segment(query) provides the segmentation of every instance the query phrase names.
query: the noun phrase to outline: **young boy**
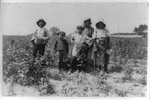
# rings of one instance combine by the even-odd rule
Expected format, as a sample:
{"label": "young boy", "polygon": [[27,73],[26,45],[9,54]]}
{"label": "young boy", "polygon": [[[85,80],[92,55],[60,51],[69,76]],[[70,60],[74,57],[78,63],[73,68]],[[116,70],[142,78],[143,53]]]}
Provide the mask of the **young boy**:
{"label": "young boy", "polygon": [[65,35],[65,32],[61,32],[63,31],[59,32],[59,39],[55,41],[54,45],[54,49],[56,53],[57,51],[59,62],[58,67],[61,74],[61,72],[62,67],[64,67],[67,57],[69,50],[69,46],[67,40],[64,39]]}
{"label": "young boy", "polygon": [[71,42],[75,43],[74,44],[73,48],[72,53],[73,58],[71,63],[70,66],[72,68],[71,72],[73,72],[76,68],[77,58],[79,57],[80,53],[80,52],[82,49],[84,45],[84,43],[85,43],[90,40],[92,39],[85,34],[82,34],[82,33],[84,29],[82,26],[77,26],[77,33],[71,37]]}
{"label": "young boy", "polygon": [[45,51],[45,46],[48,41],[49,37],[49,33],[47,29],[43,27],[47,24],[46,23],[43,19],[39,19],[41,20],[37,21],[37,24],[39,27],[33,34],[31,41],[32,45],[31,48],[32,46],[32,51],[33,55],[32,53],[34,60],[36,57],[38,51],[39,53],[40,54],[38,55],[43,56]]}

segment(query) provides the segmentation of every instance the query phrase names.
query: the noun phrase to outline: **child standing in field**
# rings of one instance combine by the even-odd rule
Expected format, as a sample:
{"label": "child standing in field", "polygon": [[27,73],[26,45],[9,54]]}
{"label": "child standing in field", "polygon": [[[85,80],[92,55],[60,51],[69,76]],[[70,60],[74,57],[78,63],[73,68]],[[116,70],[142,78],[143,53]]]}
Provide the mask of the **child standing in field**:
{"label": "child standing in field", "polygon": [[77,70],[76,66],[77,68],[76,63],[77,65],[77,58],[79,57],[80,53],[80,52],[83,48],[85,45],[85,44],[87,41],[93,39],[89,37],[85,34],[82,34],[82,33],[84,29],[82,26],[77,26],[77,33],[74,34],[71,38],[71,42],[74,44],[72,52],[72,56],[73,56],[70,66],[72,68],[71,72],[73,72],[76,68]]}
{"label": "child standing in field", "polygon": [[99,67],[100,71],[102,66],[102,69],[103,67],[104,72],[108,73],[107,66],[109,62],[109,53],[108,55],[107,51],[110,47],[110,36],[109,32],[106,28],[106,25],[103,19],[102,19],[97,23],[96,24],[96,30],[94,34],[93,35],[94,40],[95,38],[95,43],[94,48],[95,56],[98,61],[95,62],[97,67]]}
{"label": "child standing in field", "polygon": [[39,27],[33,34],[31,41],[32,45],[32,53],[34,54],[32,54],[35,59],[37,55],[37,52],[39,52],[39,55],[42,56],[44,55],[46,43],[48,42],[49,37],[49,33],[47,29],[43,27],[47,24],[46,23],[43,19],[39,19],[41,20],[37,21],[37,24]]}
{"label": "child standing in field", "polygon": [[69,50],[69,46],[67,40],[64,39],[65,35],[65,32],[61,32],[63,31],[59,32],[59,39],[55,41],[54,45],[54,49],[56,53],[57,51],[59,63],[58,64],[59,71],[61,72],[61,71],[65,64],[68,54]]}

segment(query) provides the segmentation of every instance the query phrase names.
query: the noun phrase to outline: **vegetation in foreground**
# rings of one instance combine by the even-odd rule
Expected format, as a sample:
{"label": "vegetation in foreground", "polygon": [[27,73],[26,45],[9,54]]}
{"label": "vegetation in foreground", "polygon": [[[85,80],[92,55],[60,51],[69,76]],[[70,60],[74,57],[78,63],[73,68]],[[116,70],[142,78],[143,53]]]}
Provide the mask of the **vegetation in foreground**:
{"label": "vegetation in foreground", "polygon": [[[147,74],[147,37],[137,38],[120,38],[112,37],[111,42],[110,63],[108,67],[110,73],[105,75],[95,69],[91,66],[86,66],[86,69],[79,73],[77,72],[70,74],[71,75],[66,74],[66,71],[62,72],[65,74],[60,74],[57,67],[57,57],[54,53],[52,48],[54,42],[57,38],[57,36],[53,36],[53,37],[49,42],[49,44],[46,50],[44,58],[46,60],[41,59],[37,59],[35,64],[32,63],[32,60],[30,46],[30,36],[3,36],[3,96],[74,96],[83,97],[88,96],[111,97],[142,97],[146,96]],[[67,38],[69,42],[69,37],[67,37]]]}

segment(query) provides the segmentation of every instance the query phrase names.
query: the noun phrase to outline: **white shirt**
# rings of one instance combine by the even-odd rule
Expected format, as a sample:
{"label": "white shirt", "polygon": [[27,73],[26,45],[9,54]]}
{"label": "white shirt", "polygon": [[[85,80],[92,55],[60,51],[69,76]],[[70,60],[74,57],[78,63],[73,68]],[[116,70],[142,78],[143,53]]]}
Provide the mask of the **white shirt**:
{"label": "white shirt", "polygon": [[[43,44],[45,41],[43,41],[43,40],[46,40],[49,39],[49,33],[48,30],[46,28],[38,28],[34,33],[32,37],[31,42],[33,39],[36,44]],[[42,39],[44,39],[42,40]]]}
{"label": "white shirt", "polygon": [[39,38],[47,37],[48,35],[49,34],[47,29],[45,28],[38,28],[36,31],[36,36]]}
{"label": "white shirt", "polygon": [[105,28],[103,29],[97,29],[94,33],[92,37],[93,38],[98,38],[105,37],[109,37],[110,36],[109,31]]}
{"label": "white shirt", "polygon": [[76,33],[71,37],[71,41],[75,42],[76,43],[80,43],[81,44],[85,42],[89,42],[87,41],[92,39],[85,34],[80,34]]}
{"label": "white shirt", "polygon": [[77,33],[72,36],[72,40],[76,43],[80,43],[81,39],[82,39],[82,35],[81,35]]}

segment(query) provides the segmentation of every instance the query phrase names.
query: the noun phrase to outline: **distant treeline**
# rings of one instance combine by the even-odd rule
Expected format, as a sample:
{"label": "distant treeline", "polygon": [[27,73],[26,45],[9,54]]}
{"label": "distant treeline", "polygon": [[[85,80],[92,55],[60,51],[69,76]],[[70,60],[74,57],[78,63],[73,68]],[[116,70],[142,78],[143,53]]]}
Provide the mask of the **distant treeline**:
{"label": "distant treeline", "polygon": [[142,35],[147,36],[147,32],[144,32],[140,34],[134,33],[114,33],[110,35]]}
{"label": "distant treeline", "polygon": [[114,34],[110,34],[113,35],[137,35],[137,33],[112,33]]}

